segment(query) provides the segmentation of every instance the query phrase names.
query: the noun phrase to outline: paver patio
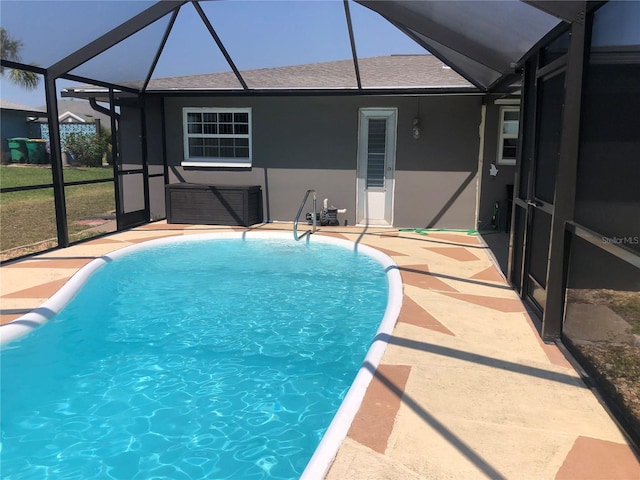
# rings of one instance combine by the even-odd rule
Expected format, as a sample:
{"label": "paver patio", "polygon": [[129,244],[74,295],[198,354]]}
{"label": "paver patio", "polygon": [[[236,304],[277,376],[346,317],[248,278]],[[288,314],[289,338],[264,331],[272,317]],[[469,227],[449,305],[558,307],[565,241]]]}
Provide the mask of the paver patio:
{"label": "paver patio", "polygon": [[[317,235],[332,235],[369,245],[391,256],[401,270],[404,286],[403,307],[386,351],[350,429],[327,475],[328,480],[364,479],[523,479],[640,480],[640,463],[626,439],[592,390],[588,388],[560,348],[542,343],[524,305],[502,277],[480,237],[460,232],[417,232],[358,227],[321,227]],[[95,258],[122,247],[160,237],[239,229],[234,227],[174,225],[158,222],[0,267],[1,323],[7,323],[43,303],[82,266]],[[291,224],[265,224],[250,229],[291,230]]]}

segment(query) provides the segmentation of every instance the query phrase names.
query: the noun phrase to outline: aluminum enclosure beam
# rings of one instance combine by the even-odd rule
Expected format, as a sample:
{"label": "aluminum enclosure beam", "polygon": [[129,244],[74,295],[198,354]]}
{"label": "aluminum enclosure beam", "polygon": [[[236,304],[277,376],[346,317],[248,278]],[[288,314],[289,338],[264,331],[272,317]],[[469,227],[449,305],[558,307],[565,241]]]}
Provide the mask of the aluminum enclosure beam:
{"label": "aluminum enclosure beam", "polygon": [[356,78],[357,84],[358,89],[362,89],[361,78],[359,68],[354,35],[352,23],[352,20],[348,3],[348,0],[343,0],[344,7],[348,30],[353,60]]}
{"label": "aluminum enclosure beam", "polygon": [[62,152],[60,130],[58,116],[59,115],[57,102],[55,78],[44,74],[46,101],[48,116],[52,178],[54,195],[54,201],[56,220],[58,247],[69,247],[69,241],[64,182],[62,160]]}

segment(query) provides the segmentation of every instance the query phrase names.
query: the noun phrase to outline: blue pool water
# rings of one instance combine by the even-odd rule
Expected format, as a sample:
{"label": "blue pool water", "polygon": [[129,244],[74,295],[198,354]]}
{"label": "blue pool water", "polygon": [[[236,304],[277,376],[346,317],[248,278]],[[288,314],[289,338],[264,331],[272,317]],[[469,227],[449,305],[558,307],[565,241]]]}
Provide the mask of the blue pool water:
{"label": "blue pool water", "polygon": [[3,478],[126,479],[172,478],[267,479],[297,478],[304,469],[358,371],[383,316],[387,300],[387,283],[383,267],[370,257],[333,245],[265,239],[233,240],[219,239],[168,244],[140,250],[111,261],[98,270],[65,308],[44,326],[6,346],[0,354],[2,434],[1,469]]}

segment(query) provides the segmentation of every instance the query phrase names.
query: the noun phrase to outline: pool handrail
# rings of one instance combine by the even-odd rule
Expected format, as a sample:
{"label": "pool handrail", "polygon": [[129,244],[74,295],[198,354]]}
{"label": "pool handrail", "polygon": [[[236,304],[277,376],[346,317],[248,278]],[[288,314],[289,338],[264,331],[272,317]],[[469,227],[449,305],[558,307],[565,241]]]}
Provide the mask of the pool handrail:
{"label": "pool handrail", "polygon": [[[316,232],[317,222],[317,195],[316,190],[310,189],[306,191],[303,199],[294,221],[293,227],[293,231],[294,239],[297,241],[304,236],[308,234]],[[310,193],[313,193],[313,212],[312,223],[313,227],[312,230],[308,230],[304,233],[298,237],[297,228],[300,216],[306,203]]]}

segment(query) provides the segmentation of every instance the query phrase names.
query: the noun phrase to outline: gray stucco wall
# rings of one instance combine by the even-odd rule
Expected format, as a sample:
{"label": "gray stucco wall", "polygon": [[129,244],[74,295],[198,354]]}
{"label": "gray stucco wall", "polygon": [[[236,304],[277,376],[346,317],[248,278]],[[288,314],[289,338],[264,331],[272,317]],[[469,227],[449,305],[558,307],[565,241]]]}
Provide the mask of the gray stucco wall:
{"label": "gray stucco wall", "polygon": [[[341,222],[355,223],[358,128],[358,109],[366,107],[398,107],[394,227],[475,228],[475,223],[481,96],[438,96],[420,98],[420,113],[423,133],[419,141],[411,137],[412,122],[417,110],[417,99],[413,97],[281,97],[219,98],[177,96],[165,98],[165,139],[170,183],[187,182],[229,185],[262,185],[265,219],[272,221],[292,221],[306,189],[316,188],[320,200],[328,198],[330,204],[347,209],[347,213],[339,217]],[[182,108],[187,106],[252,107],[253,165],[251,169],[238,171],[206,168],[182,167],[183,149]],[[158,142],[162,135],[149,132],[149,151],[159,152]],[[148,119],[160,114],[159,105],[148,104],[146,113]]]}
{"label": "gray stucco wall", "polygon": [[[508,209],[507,192],[507,185],[513,185],[515,180],[516,166],[497,164],[499,141],[500,115],[500,105],[495,105],[496,96],[487,96],[486,101],[486,110],[484,136],[484,145],[482,161],[482,170],[480,174],[480,194],[478,214],[478,230],[482,231],[493,230],[491,223],[495,204],[498,203],[499,209],[496,225],[498,231],[505,231],[507,224]],[[496,166],[498,173],[494,176],[490,175],[491,163]],[[519,106],[516,104],[508,106]]]}

